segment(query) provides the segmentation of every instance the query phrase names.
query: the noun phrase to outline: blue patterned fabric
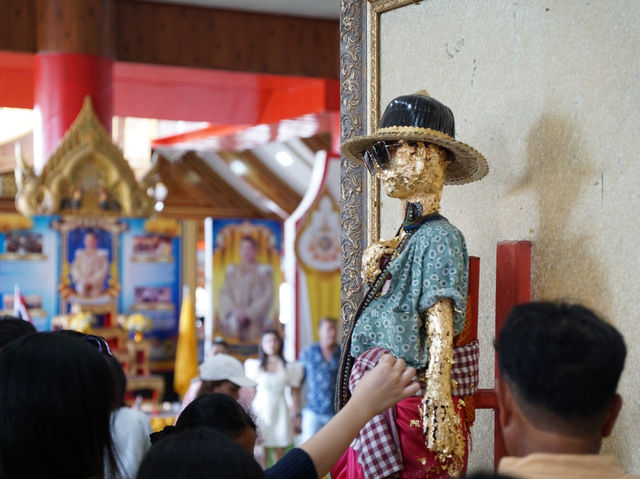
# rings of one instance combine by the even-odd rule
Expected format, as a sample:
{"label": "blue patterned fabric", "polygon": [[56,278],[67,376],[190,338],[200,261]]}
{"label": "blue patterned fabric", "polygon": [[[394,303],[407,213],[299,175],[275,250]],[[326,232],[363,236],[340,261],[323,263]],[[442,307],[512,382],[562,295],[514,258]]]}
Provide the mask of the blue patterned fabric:
{"label": "blue patterned fabric", "polygon": [[307,407],[309,409],[317,414],[327,414],[331,415],[335,414],[334,403],[334,397],[341,353],[341,349],[339,345],[334,352],[329,362],[324,361],[319,343],[316,343],[309,346],[302,351],[299,361],[303,366],[305,371]]}
{"label": "blue patterned fabric", "polygon": [[[468,287],[468,257],[465,240],[461,232],[443,217],[425,223],[413,234],[398,257],[394,259],[389,268],[391,276],[388,290],[372,300],[359,317],[352,333],[351,356],[356,357],[373,347],[380,347],[390,350],[395,356],[404,358],[408,365],[421,369],[427,365],[429,356],[424,329],[419,333],[420,315],[442,298],[452,298],[454,305],[454,335],[462,331],[465,322]],[[426,347],[420,348],[420,342]]]}

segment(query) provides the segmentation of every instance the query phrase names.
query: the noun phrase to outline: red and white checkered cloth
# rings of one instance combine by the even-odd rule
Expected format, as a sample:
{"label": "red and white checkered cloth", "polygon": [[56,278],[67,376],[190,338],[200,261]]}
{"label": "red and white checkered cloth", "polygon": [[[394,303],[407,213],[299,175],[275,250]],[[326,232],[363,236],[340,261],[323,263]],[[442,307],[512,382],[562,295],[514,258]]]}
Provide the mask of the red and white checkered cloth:
{"label": "red and white checkered cloth", "polygon": [[479,343],[477,339],[468,344],[454,349],[454,356],[453,354],[454,363],[451,370],[451,379],[457,383],[457,387],[453,386],[452,393],[453,396],[467,396],[475,394],[479,379]]}
{"label": "red and white checkered cloth", "polygon": [[[403,462],[397,438],[395,416],[394,409],[390,408],[375,416],[361,429],[360,433],[351,444],[351,448],[358,453],[358,462],[362,465],[365,478],[383,478],[403,469]],[[367,371],[373,368],[384,353],[390,353],[385,348],[376,347],[366,351],[355,360],[349,380],[349,388],[352,393],[357,384]]]}
{"label": "red and white checkered cloth", "polygon": [[[396,427],[395,408],[390,408],[382,413],[375,416],[362,428],[358,437],[353,440],[350,446],[358,455],[358,462],[362,465],[365,479],[375,479],[389,476],[402,470],[403,464]],[[479,352],[479,345],[477,340],[462,347],[454,349],[454,363],[451,373],[451,378],[457,382],[457,387],[452,390],[452,396],[462,396],[474,394],[478,383],[479,370],[478,366]],[[357,384],[366,372],[374,367],[382,355],[390,352],[383,348],[377,347],[368,350],[357,358],[354,363],[349,380],[349,389],[353,392]],[[422,395],[423,391],[418,391],[415,395]]]}

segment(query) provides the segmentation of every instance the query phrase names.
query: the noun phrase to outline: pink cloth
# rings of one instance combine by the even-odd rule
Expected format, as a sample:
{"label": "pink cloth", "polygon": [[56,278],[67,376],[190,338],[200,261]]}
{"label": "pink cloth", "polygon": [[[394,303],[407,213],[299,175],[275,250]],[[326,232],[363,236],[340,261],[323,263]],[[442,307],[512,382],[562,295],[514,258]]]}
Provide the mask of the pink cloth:
{"label": "pink cloth", "polygon": [[330,473],[331,479],[364,479],[363,467],[358,463],[358,453],[349,447],[331,470]]}

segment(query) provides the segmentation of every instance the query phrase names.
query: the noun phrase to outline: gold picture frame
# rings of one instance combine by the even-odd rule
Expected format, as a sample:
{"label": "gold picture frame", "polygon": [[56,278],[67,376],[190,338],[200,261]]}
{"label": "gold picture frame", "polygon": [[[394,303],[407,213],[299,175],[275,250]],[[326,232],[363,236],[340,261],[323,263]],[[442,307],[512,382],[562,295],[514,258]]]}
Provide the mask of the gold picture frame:
{"label": "gold picture frame", "polygon": [[[341,6],[340,49],[341,114],[340,123],[341,142],[352,137],[371,133],[377,124],[380,110],[379,88],[380,68],[380,18],[384,13],[421,2],[413,0],[342,0]],[[342,327],[345,332],[357,309],[364,290],[361,277],[361,259],[364,247],[380,238],[380,188],[378,180],[368,181],[365,168],[342,157],[341,162],[341,185],[342,261],[341,281],[342,287],[341,312]]]}

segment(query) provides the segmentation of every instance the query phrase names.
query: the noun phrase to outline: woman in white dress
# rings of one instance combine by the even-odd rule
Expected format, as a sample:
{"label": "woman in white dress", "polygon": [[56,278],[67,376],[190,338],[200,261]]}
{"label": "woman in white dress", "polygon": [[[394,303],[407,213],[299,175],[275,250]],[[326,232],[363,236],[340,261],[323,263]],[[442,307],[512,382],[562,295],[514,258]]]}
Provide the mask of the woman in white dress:
{"label": "woman in white dress", "polygon": [[[266,330],[261,337],[258,359],[249,359],[245,361],[245,375],[257,382],[255,397],[252,403],[253,410],[258,420],[266,460],[271,453],[274,462],[281,458],[285,452],[285,448],[293,443],[294,426],[299,433],[300,423],[299,388],[305,372],[299,363],[285,361],[282,354],[283,342],[277,330]],[[286,392],[288,388],[291,393],[291,405],[287,402]]]}

